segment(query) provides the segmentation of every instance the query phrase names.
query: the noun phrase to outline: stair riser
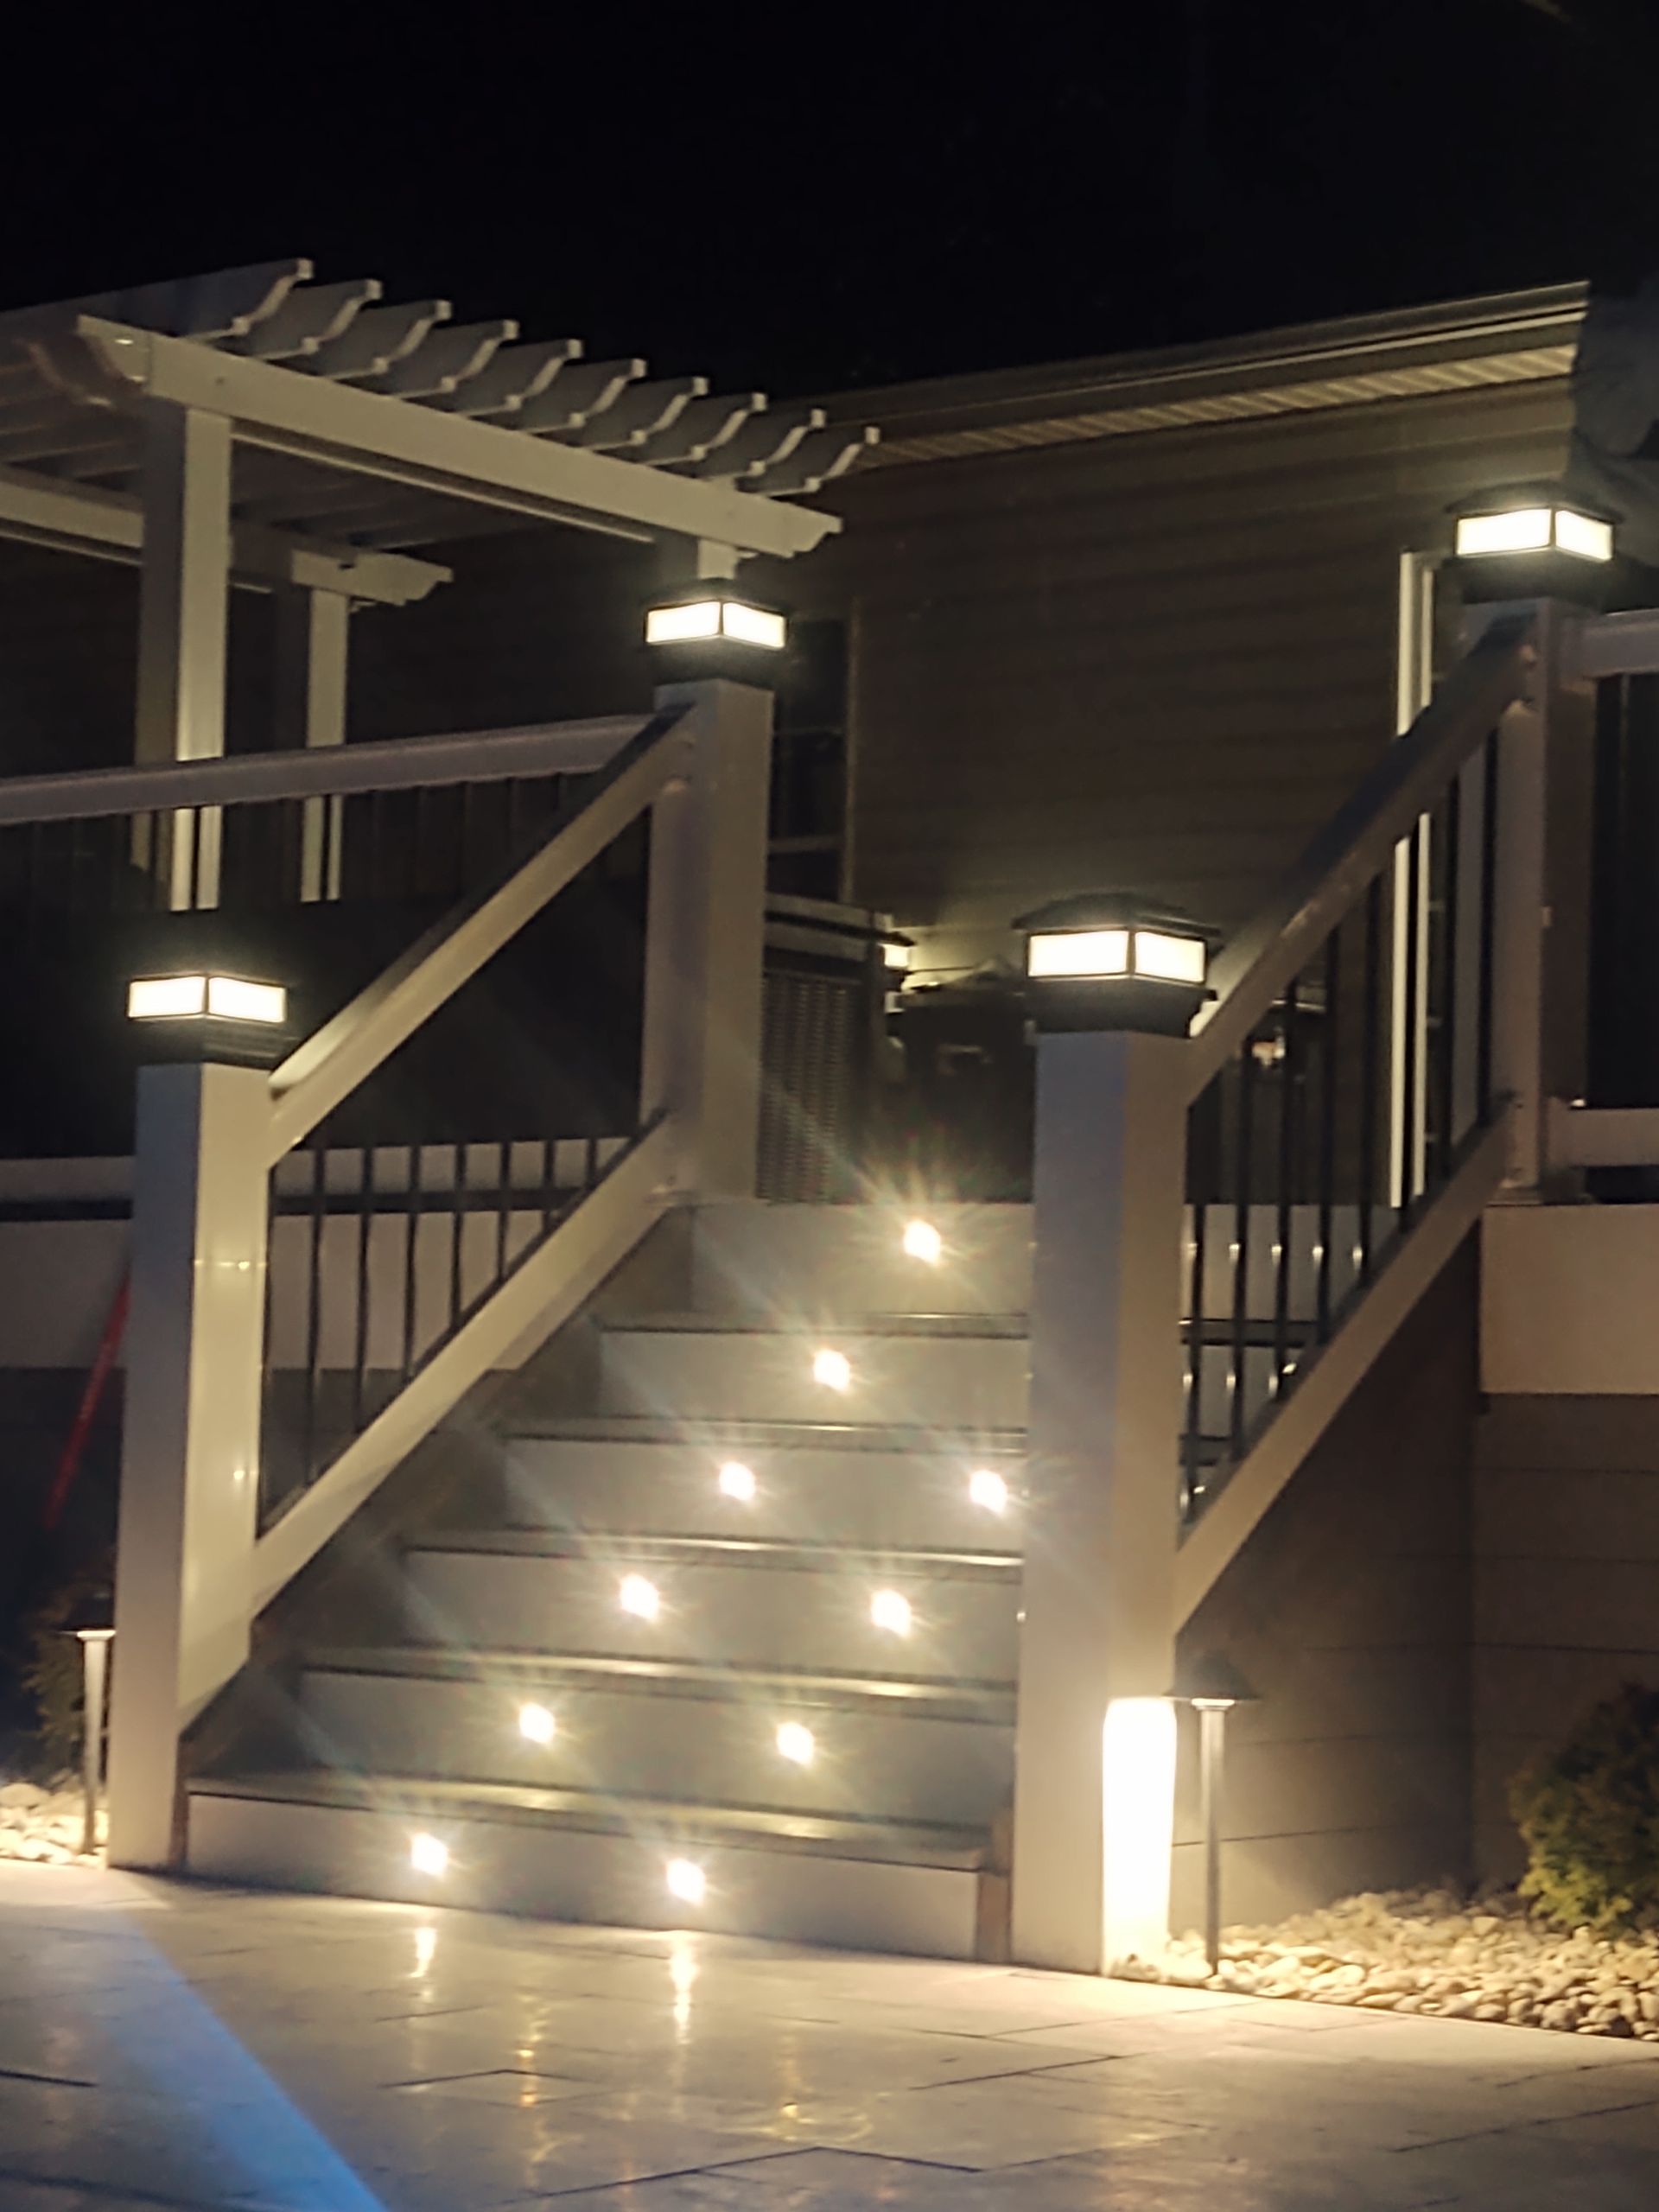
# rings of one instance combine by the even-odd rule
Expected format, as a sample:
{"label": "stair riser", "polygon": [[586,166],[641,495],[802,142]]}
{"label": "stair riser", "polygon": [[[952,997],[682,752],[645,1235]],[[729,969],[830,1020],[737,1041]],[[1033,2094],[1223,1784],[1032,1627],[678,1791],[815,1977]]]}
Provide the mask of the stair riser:
{"label": "stair riser", "polygon": [[[1009,1682],[1015,1675],[1017,1587],[1007,1582],[747,1567],[527,1558],[493,1554],[428,1552],[408,1554],[406,1626],[411,1642],[575,1654],[607,1653],[674,1659],[718,1659],[736,1665]],[[887,1587],[907,1596],[915,1618],[907,1637],[876,1628],[868,1614],[872,1593]],[[640,1572],[656,1586],[662,1603],[656,1620],[644,1620],[623,1611],[617,1599],[621,1576]]]}
{"label": "stair riser", "polygon": [[[871,1548],[1017,1549],[1021,1529],[1018,1497],[1024,1465],[1002,1454],[962,1451],[953,1455],[767,1447],[735,1441],[725,1451],[695,1443],[669,1445],[527,1440],[515,1441],[505,1487],[506,1508],[514,1524],[560,1530],[620,1529],[637,1534],[754,1537],[841,1543]],[[967,1477],[981,1467],[1000,1473],[1015,1501],[1001,1516],[971,1501]],[[757,1478],[753,1500],[733,1499],[719,1489],[718,1471],[725,1460],[741,1461]]]}
{"label": "stair riser", "polygon": [[[830,1421],[944,1427],[956,1433],[1024,1427],[1027,1413],[1028,1346],[1020,1338],[866,1338],[834,1332],[727,1334],[665,1331],[613,1331],[604,1338],[599,1411],[680,1420]],[[814,1354],[822,1349],[842,1351],[852,1370],[851,1387],[841,1391],[813,1378]]]}
{"label": "stair riser", "polygon": [[[916,1207],[759,1205],[745,1203],[699,1208],[694,1237],[695,1302],[706,1311],[778,1311],[810,1317],[889,1313],[1008,1313],[1026,1311],[1031,1284],[1031,1211],[1027,1205],[931,1205]],[[937,1264],[906,1254],[901,1243],[906,1223],[920,1217],[939,1230],[945,1249]]]}
{"label": "stair riser", "polygon": [[[193,1873],[219,1880],[406,1902],[524,1912],[569,1921],[658,1929],[693,1927],[804,1942],[960,1959],[973,1957],[980,1876],[964,1870],[892,1866],[787,1853],[722,1847],[695,1853],[709,1880],[703,1905],[693,1909],[668,1894],[663,1876],[674,1841],[552,1832],[507,1823],[444,1821],[355,1810],[198,1795],[191,1802],[188,1866]],[[449,1870],[436,1879],[415,1874],[409,1859],[410,1835],[422,1827],[441,1836],[452,1852]]]}
{"label": "stair riser", "polygon": [[[1012,1729],[987,1723],[804,1706],[763,1694],[751,1703],[518,1683],[502,1686],[315,1672],[304,1678],[302,1707],[313,1729],[312,1755],[334,1765],[408,1775],[572,1789],[713,1805],[987,1827],[1012,1796]],[[817,1741],[811,1764],[798,1765],[779,1755],[775,1736],[780,1720],[804,1723]],[[556,1717],[558,1735],[545,1747],[524,1740],[517,1720],[527,1699],[540,1702]]]}

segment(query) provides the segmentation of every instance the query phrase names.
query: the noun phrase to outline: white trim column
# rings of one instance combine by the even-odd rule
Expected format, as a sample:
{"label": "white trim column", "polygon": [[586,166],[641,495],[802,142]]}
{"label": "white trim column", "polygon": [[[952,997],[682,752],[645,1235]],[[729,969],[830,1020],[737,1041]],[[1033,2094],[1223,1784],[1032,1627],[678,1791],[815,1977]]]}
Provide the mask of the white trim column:
{"label": "white trim column", "polygon": [[[227,417],[203,410],[152,405],[147,413],[142,484],[143,528],[141,557],[135,757],[140,764],[216,758],[225,752],[225,702],[231,556],[232,431]],[[217,808],[172,817],[149,851],[142,824],[135,838],[135,860],[164,872],[169,906],[175,911],[218,904],[221,817]]]}
{"label": "white trim column", "polygon": [[1166,1936],[1174,1761],[1173,1591],[1182,1400],[1181,1250],[1188,1081],[1185,1039],[1115,1032],[1042,1034],[1038,1040],[1028,1497],[1017,1723],[1012,1911],[1012,1955],[1022,1964],[1094,1973]]}
{"label": "white trim column", "polygon": [[674,1182],[683,1196],[748,1196],[754,1189],[759,1129],[763,960],[772,699],[769,690],[726,679],[661,686],[655,696],[658,709],[684,709],[694,756],[690,776],[671,786],[652,810],[641,1109],[646,1116],[667,1108],[679,1129]]}
{"label": "white trim column", "polygon": [[269,1076],[264,1069],[196,1063],[143,1068],[138,1079],[115,1620],[117,1633],[111,1728],[110,1857],[111,1865],[159,1868],[176,1857],[179,1733],[245,1664],[249,1650],[258,1477],[266,1267]]}
{"label": "white trim column", "polygon": [[[275,735],[278,747],[338,747],[346,740],[351,602],[343,594],[315,589],[279,591],[276,605]],[[339,900],[341,888],[344,798],[337,796],[306,799],[302,809],[299,891],[302,903]]]}

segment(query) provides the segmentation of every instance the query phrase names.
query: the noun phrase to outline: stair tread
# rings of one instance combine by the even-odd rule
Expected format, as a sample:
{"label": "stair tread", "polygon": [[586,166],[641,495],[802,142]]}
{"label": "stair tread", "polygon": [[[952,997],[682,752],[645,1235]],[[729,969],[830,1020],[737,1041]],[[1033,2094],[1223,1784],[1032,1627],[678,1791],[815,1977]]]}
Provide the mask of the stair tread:
{"label": "stair tread", "polygon": [[559,1681],[587,1688],[723,1699],[769,1692],[793,1705],[900,1709],[905,1714],[1006,1722],[1012,1719],[1014,1687],[1011,1682],[958,1681],[946,1685],[922,1678],[841,1674],[611,1655],[554,1655],[506,1649],[399,1645],[320,1648],[304,1655],[306,1672],[348,1673],[419,1680],[508,1682],[524,1688]]}
{"label": "stair tread", "polygon": [[934,1458],[965,1453],[1018,1456],[1026,1451],[1027,1431],[1011,1428],[975,1429],[954,1437],[936,1426],[795,1421],[699,1417],[690,1422],[654,1414],[509,1414],[502,1429],[507,1442],[625,1442],[712,1449],[740,1444],[818,1450],[913,1453]]}
{"label": "stair tread", "polygon": [[588,1531],[575,1533],[512,1526],[428,1534],[407,1547],[407,1552],[584,1560],[683,1561],[701,1565],[765,1567],[810,1572],[837,1572],[866,1569],[942,1573],[950,1578],[1003,1580],[1017,1576],[1022,1562],[1017,1554],[982,1551],[870,1548],[772,1540],[705,1535],[681,1536]]}
{"label": "stair tread", "polygon": [[488,1820],[641,1840],[641,1827],[655,1826],[662,1843],[734,1845],[896,1864],[977,1871],[988,1859],[988,1836],[972,1828],[726,1808],[512,1784],[307,1769],[193,1778],[188,1786],[193,1796],[219,1796],[415,1816]]}

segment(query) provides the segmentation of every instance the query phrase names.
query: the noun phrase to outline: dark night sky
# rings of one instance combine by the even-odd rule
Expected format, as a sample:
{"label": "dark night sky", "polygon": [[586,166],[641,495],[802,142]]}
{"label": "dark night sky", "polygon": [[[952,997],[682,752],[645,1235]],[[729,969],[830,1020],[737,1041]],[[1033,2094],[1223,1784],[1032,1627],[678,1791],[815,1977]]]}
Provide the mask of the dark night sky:
{"label": "dark night sky", "polygon": [[1659,0],[1167,0],[1162,8],[929,7],[887,12],[594,6],[335,9],[310,25],[298,10],[190,11],[169,39],[152,10],[107,32],[71,10],[64,39],[10,58],[0,170],[6,211],[0,300],[10,305],[299,251],[327,276],[379,273],[392,296],[447,296],[461,315],[517,314],[527,335],[582,334],[591,346],[785,392],[1096,353],[1587,275],[1618,283],[1659,265]]}

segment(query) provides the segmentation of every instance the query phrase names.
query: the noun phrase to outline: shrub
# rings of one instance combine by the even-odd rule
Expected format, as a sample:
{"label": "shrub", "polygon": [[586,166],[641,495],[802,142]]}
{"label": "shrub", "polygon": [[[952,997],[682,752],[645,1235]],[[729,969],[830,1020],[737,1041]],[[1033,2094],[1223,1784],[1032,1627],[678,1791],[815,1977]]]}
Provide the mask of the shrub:
{"label": "shrub", "polygon": [[37,1726],[24,1747],[25,1764],[38,1779],[53,1781],[78,1763],[81,1748],[83,1661],[79,1644],[65,1631],[66,1624],[108,1607],[111,1584],[111,1566],[101,1560],[79,1569],[57,1586],[25,1623],[28,1656],[23,1678],[35,1702]]}
{"label": "shrub", "polygon": [[1586,1717],[1560,1751],[1533,1762],[1511,1784],[1510,1808],[1529,1848],[1529,1866],[1521,1888],[1552,1921],[1608,1935],[1659,1922],[1659,1692],[1628,1683]]}

